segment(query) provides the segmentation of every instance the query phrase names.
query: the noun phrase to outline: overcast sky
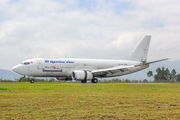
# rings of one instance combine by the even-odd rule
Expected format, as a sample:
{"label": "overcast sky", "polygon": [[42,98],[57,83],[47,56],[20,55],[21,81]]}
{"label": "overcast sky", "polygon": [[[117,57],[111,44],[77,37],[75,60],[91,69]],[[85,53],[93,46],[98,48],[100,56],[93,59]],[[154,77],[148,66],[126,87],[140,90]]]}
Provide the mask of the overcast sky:
{"label": "overcast sky", "polygon": [[67,57],[76,58],[117,59],[122,57],[131,55],[131,54],[141,41],[145,35],[150,35],[152,36],[150,48],[148,57],[148,61],[171,57],[171,62],[180,59],[180,0],[0,0],[0,61],[0,69],[9,69],[24,60],[32,58],[43,57]]}

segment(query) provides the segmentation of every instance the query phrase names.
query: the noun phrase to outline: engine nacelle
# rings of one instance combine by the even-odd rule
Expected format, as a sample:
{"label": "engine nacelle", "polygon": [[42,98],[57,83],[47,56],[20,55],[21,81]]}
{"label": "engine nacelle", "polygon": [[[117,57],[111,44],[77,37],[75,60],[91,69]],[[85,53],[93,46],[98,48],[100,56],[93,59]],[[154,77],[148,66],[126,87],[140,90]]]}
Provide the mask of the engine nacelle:
{"label": "engine nacelle", "polygon": [[72,74],[72,78],[75,80],[92,80],[93,78],[93,74],[90,72],[89,71],[77,70],[78,71],[73,71]]}
{"label": "engine nacelle", "polygon": [[72,78],[70,77],[56,77],[57,80],[66,80],[64,81],[72,80]]}

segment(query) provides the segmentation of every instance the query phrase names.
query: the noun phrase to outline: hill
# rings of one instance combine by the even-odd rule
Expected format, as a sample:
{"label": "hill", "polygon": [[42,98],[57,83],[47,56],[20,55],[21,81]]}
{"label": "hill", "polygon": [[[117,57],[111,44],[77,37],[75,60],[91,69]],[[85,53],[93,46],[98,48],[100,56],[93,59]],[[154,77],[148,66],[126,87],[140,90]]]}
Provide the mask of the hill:
{"label": "hill", "polygon": [[0,78],[5,79],[15,80],[13,79],[15,78],[19,78],[23,76],[21,75],[20,75],[9,70],[0,69]]}

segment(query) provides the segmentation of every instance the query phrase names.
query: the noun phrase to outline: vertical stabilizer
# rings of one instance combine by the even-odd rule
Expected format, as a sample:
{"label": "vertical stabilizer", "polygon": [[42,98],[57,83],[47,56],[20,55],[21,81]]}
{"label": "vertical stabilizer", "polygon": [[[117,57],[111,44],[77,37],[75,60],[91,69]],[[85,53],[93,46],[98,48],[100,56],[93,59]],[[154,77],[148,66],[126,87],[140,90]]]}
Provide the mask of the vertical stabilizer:
{"label": "vertical stabilizer", "polygon": [[133,61],[137,61],[146,62],[147,58],[147,56],[149,48],[151,37],[152,36],[146,35],[142,41],[136,49],[129,58],[129,59]]}

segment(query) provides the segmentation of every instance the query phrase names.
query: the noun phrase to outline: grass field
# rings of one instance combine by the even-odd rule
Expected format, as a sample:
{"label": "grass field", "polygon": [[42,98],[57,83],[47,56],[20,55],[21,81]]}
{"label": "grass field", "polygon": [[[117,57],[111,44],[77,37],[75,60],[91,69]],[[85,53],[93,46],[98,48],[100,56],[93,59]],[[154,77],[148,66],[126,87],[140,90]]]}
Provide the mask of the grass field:
{"label": "grass field", "polygon": [[20,84],[18,83],[12,84],[14,83],[0,83],[0,119],[8,119],[6,120],[15,119],[180,119],[180,84],[42,84],[34,83],[36,84],[24,83]]}

